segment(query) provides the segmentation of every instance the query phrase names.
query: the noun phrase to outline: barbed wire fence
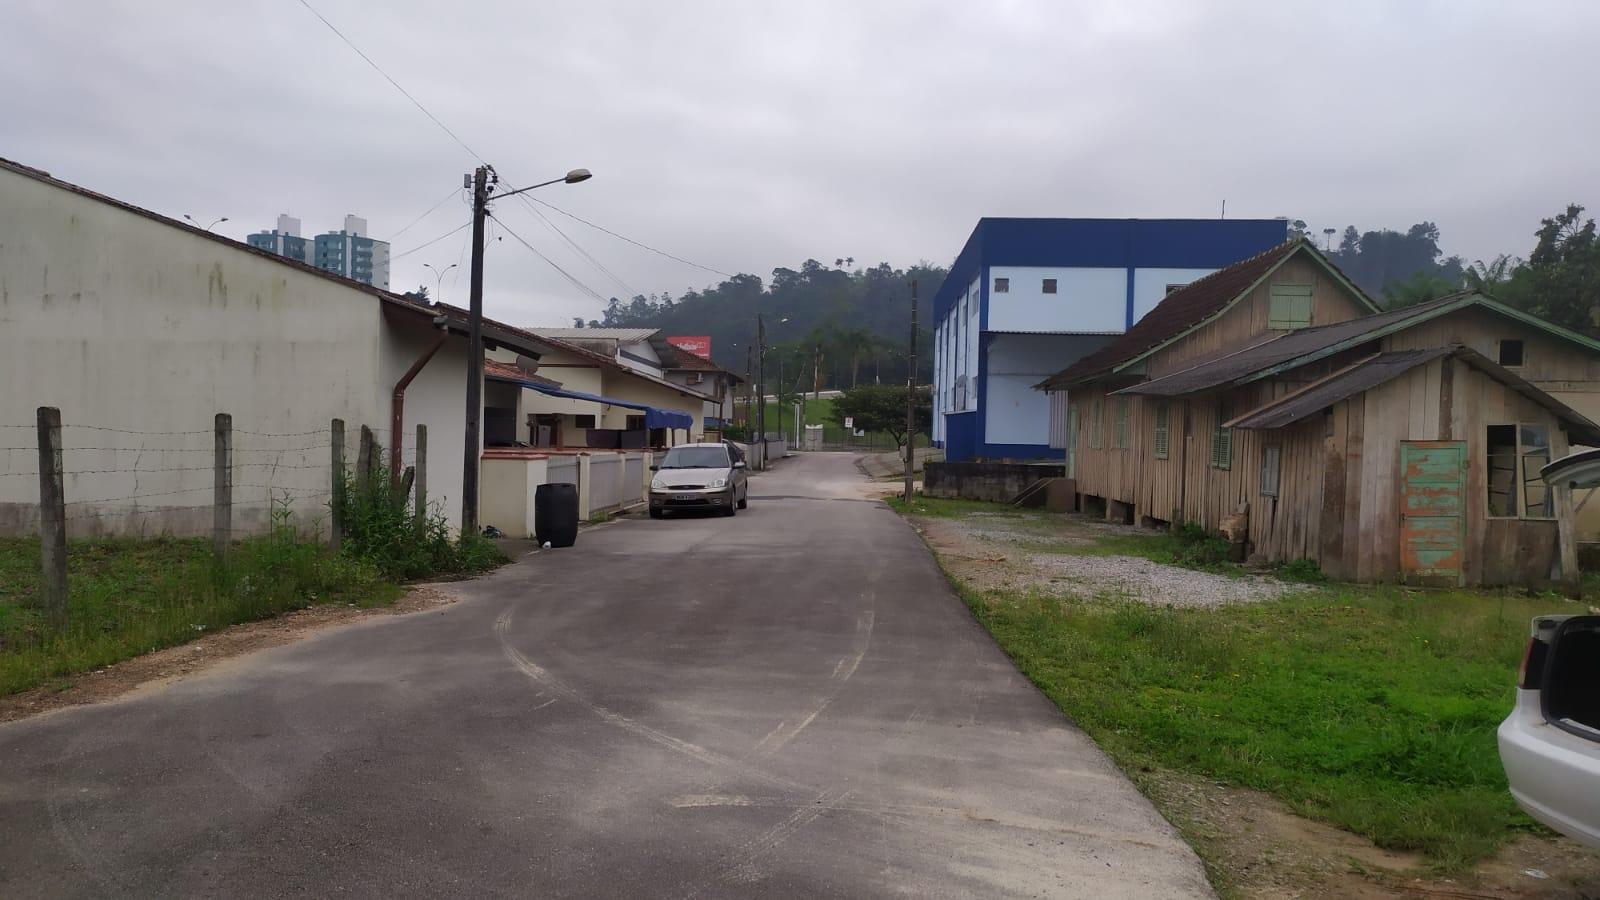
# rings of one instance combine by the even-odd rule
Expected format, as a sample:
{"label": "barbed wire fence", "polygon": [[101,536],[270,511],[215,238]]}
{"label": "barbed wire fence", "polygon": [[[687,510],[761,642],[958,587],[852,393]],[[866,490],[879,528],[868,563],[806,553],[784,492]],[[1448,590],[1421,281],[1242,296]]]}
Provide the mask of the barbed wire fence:
{"label": "barbed wire fence", "polygon": [[[301,528],[326,535],[331,550],[339,551],[344,535],[344,492],[349,477],[361,491],[372,488],[380,472],[387,472],[398,501],[405,502],[414,489],[417,511],[426,511],[427,428],[421,424],[395,442],[389,429],[361,426],[353,468],[347,461],[345,421],[334,418],[326,428],[285,433],[234,427],[232,415],[217,413],[210,429],[159,431],[63,422],[59,408],[39,407],[34,424],[0,423],[0,528],[22,535],[37,528],[41,540],[42,600],[47,620],[57,630],[66,628],[68,536],[132,536],[209,533],[216,560],[225,561],[234,538],[265,533],[293,518]],[[37,485],[37,507],[31,503],[32,485]]]}

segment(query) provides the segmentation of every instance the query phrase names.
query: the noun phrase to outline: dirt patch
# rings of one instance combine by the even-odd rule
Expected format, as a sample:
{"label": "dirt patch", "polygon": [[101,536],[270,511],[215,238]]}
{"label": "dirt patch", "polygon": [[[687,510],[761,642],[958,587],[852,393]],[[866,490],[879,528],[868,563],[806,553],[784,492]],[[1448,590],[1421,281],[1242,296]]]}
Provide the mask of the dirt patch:
{"label": "dirt patch", "polygon": [[0,698],[0,724],[63,708],[105,701],[138,689],[174,682],[204,671],[230,658],[289,643],[321,630],[372,617],[401,615],[447,605],[459,599],[447,583],[413,586],[392,605],[375,609],[341,605],[321,605],[293,611],[277,617],[229,627],[181,645],[164,649],[97,670],[58,679],[30,690]]}
{"label": "dirt patch", "polygon": [[1224,893],[1246,898],[1411,898],[1528,898],[1532,900],[1583,900],[1600,896],[1600,854],[1562,838],[1526,836],[1515,840],[1469,872],[1447,879],[1428,874],[1419,856],[1384,850],[1356,835],[1300,817],[1266,794],[1170,772],[1137,772],[1139,784],[1163,812],[1208,859],[1213,876]]}

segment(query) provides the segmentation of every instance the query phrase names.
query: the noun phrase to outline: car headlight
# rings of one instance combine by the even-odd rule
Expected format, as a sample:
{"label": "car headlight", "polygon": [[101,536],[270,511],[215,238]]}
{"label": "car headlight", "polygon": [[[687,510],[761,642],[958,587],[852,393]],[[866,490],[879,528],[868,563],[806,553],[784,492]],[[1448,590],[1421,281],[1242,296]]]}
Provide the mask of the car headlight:
{"label": "car headlight", "polygon": [[718,478],[713,480],[706,486],[711,489],[718,489],[726,486],[727,482],[726,478]]}
{"label": "car headlight", "polygon": [[651,487],[654,489],[660,489],[665,487],[665,484],[661,476],[654,476],[651,482]]}

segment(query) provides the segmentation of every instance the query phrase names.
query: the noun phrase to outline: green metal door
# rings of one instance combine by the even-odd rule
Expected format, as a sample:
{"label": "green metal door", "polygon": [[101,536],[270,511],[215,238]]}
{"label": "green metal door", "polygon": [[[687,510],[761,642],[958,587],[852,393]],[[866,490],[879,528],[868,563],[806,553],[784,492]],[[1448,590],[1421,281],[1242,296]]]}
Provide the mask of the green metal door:
{"label": "green metal door", "polygon": [[1461,584],[1465,524],[1464,487],[1467,458],[1465,441],[1402,441],[1400,449],[1401,486],[1400,509],[1400,559],[1403,578],[1408,582],[1441,585]]}

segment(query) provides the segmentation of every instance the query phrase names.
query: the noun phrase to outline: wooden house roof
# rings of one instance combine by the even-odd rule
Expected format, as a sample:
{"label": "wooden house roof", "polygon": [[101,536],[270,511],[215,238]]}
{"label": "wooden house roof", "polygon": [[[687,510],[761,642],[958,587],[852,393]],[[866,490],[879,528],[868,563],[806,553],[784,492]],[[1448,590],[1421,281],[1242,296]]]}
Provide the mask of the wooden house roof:
{"label": "wooden house roof", "polygon": [[1307,253],[1344,285],[1363,303],[1375,311],[1377,306],[1304,238],[1297,238],[1214,272],[1172,292],[1129,329],[1102,348],[1035,386],[1039,389],[1054,390],[1088,382],[1126,367],[1205,324],[1230,308],[1297,253]]}

